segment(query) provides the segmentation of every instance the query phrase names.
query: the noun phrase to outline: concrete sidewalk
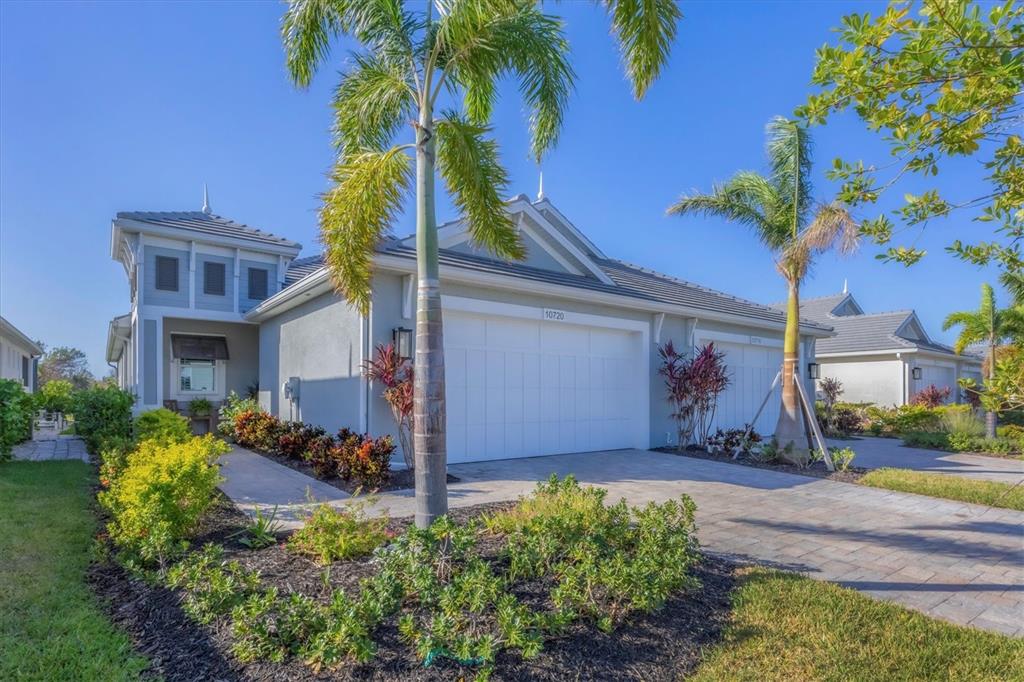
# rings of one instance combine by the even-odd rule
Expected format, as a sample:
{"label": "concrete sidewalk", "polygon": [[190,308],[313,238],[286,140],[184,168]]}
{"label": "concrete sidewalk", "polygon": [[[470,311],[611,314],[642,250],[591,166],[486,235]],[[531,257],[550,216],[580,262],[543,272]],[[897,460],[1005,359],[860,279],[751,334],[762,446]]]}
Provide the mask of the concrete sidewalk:
{"label": "concrete sidewalk", "polygon": [[[833,581],[951,622],[1019,636],[1024,635],[1024,513],[979,506],[730,464],[646,451],[627,450],[452,465],[448,471],[461,479],[448,487],[451,507],[514,499],[533,490],[537,482],[553,474],[574,474],[580,481],[609,489],[609,500],[625,497],[632,505],[689,494],[698,504],[699,538],[707,551],[800,572],[815,578]],[[224,459],[225,492],[244,509],[279,507],[278,518],[291,528],[300,524],[308,507],[306,489],[318,500],[341,505],[348,495],[255,454],[237,449]],[[381,494],[374,509],[396,516],[412,515],[414,508],[413,490]]]}
{"label": "concrete sidewalk", "polygon": [[57,435],[53,437],[36,439],[14,446],[12,454],[15,460],[40,461],[73,459],[89,462],[89,457],[83,439],[73,436],[62,436]]}
{"label": "concrete sidewalk", "polygon": [[901,439],[861,436],[848,440],[829,439],[829,446],[852,448],[856,454],[854,466],[870,468],[893,467],[910,469],[923,472],[948,474],[979,479],[999,481],[1014,484],[1024,479],[1024,460],[1017,459],[949,452],[903,446]]}

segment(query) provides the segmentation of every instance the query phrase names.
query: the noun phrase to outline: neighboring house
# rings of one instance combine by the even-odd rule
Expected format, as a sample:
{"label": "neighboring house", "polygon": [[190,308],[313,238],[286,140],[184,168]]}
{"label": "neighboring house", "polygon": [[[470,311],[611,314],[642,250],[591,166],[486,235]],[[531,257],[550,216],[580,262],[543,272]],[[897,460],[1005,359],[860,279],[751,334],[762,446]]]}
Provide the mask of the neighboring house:
{"label": "neighboring house", "polygon": [[38,384],[37,375],[38,358],[43,354],[43,349],[4,318],[0,316],[0,378],[18,381],[30,393],[35,392]]}
{"label": "neighboring house", "polygon": [[[672,444],[675,432],[658,367],[657,346],[669,340],[684,348],[713,341],[725,353],[732,384],[720,399],[715,425],[739,428],[752,419],[781,366],[784,316],[780,311],[607,257],[548,200],[533,202],[521,195],[507,203],[529,253],[524,262],[506,263],[474,249],[461,223],[442,225],[439,236],[444,313],[448,461],[453,462]],[[138,372],[130,367],[122,384],[139,390],[148,409],[173,396],[184,380],[169,335],[188,334],[192,345],[211,346],[205,338],[229,325],[238,339],[227,338],[228,375],[244,335],[247,358],[258,358],[258,372],[248,365],[243,384],[258,375],[260,404],[283,419],[299,419],[331,429],[347,427],[376,434],[395,433],[390,412],[377,389],[363,380],[360,369],[375,347],[399,339],[412,351],[415,310],[415,254],[413,238],[384,240],[375,255],[370,312],[363,316],[335,293],[320,255],[294,260],[283,254],[276,273],[282,285],[261,302],[223,321],[195,305],[172,308],[146,304],[148,289],[131,315],[111,322],[111,357],[136,357]],[[168,246],[151,242],[150,224],[181,231],[161,233],[161,239],[189,243],[198,255],[210,247],[212,235],[197,232],[181,214],[120,214],[114,222],[115,257],[126,262],[130,278],[152,280],[134,273],[143,259],[125,255]],[[803,377],[814,356],[814,340],[832,334],[829,325],[809,321],[802,324]],[[778,414],[778,399],[771,400],[755,426],[762,432],[771,432]],[[179,280],[187,283],[200,276],[180,266]],[[278,239],[281,249],[297,250],[298,246]],[[258,333],[258,351],[249,347]],[[182,263],[190,251],[178,249]]]}
{"label": "neighboring house", "polygon": [[[885,406],[906,404],[920,390],[930,385],[950,388],[950,402],[960,401],[963,395],[956,381],[962,377],[981,378],[981,360],[973,353],[957,355],[951,347],[931,340],[915,312],[911,310],[866,314],[852,295],[845,292],[801,301],[801,316],[834,327],[835,336],[819,340],[815,349],[820,378],[836,378],[843,383],[842,401],[867,402]],[[776,307],[783,309],[785,304],[779,303]]]}

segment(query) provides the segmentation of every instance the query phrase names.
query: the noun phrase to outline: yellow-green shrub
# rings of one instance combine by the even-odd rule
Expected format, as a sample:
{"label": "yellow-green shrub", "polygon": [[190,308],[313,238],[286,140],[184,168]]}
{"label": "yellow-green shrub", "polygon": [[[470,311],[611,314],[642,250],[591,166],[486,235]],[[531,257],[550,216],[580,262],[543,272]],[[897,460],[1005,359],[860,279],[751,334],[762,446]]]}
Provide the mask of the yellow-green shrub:
{"label": "yellow-green shrub", "polygon": [[134,434],[137,441],[155,440],[162,444],[178,443],[183,442],[192,437],[189,419],[166,408],[159,408],[141,413],[134,421]]}
{"label": "yellow-green shrub", "polygon": [[229,450],[228,446],[210,435],[184,442],[163,445],[155,441],[145,441],[127,457],[127,464],[121,475],[111,481],[109,489],[99,495],[100,502],[111,514],[108,530],[112,540],[132,557],[136,557],[146,563],[159,563],[162,567],[168,558],[188,544],[184,542],[213,500],[214,491],[220,479],[216,459]]}

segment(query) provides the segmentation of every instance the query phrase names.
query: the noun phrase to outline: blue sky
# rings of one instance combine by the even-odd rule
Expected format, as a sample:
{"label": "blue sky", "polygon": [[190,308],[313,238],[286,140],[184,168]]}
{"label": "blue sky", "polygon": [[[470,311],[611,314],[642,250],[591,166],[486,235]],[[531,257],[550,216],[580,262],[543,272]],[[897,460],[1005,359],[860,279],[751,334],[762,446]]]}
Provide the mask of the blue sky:
{"label": "blue sky", "polygon": [[[108,256],[110,220],[118,210],[197,210],[205,181],[216,213],[301,241],[306,254],[317,252],[316,211],[331,160],[329,98],[347,54],[339,48],[309,91],[296,91],[286,77],[278,32],[282,5],[274,2],[5,2],[0,3],[0,307],[4,316],[29,335],[52,345],[73,345],[86,350],[94,373],[103,374],[106,321],[129,308],[124,270]],[[763,303],[782,299],[785,286],[755,238],[743,228],[717,220],[668,218],[664,210],[683,191],[706,188],[742,168],[763,169],[763,126],[774,114],[788,115],[807,95],[815,48],[830,40],[842,13],[881,9],[880,2],[684,2],[685,15],[669,68],[642,103],[632,100],[603,13],[588,3],[551,4],[566,20],[579,79],[559,146],[544,163],[545,194],[608,254]],[[848,278],[850,289],[869,312],[915,307],[932,335],[945,341],[940,322],[948,311],[976,307],[981,282],[995,280],[994,272],[961,263],[942,251],[955,235],[985,234],[988,229],[961,215],[910,235],[930,256],[912,269],[875,260],[871,244],[851,259],[821,258],[804,289],[805,297],[835,293]],[[513,88],[505,87],[494,124],[512,180],[511,193],[537,193],[537,167],[528,159],[525,115]],[[885,147],[848,114],[815,131],[818,196],[830,193],[823,172],[837,154],[885,162]],[[955,198],[981,194],[983,169],[973,161],[945,164],[937,183]],[[413,231],[409,214],[395,227],[398,234]],[[455,217],[449,204],[440,202],[440,220]]]}

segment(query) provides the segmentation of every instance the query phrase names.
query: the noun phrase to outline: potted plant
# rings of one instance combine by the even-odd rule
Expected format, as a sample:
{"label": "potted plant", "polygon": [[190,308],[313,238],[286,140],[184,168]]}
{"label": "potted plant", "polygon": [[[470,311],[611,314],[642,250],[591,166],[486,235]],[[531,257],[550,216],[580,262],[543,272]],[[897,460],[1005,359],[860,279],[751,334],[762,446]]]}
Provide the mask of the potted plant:
{"label": "potted plant", "polygon": [[194,417],[209,417],[212,411],[212,404],[207,398],[196,398],[191,401],[189,405],[190,414]]}

